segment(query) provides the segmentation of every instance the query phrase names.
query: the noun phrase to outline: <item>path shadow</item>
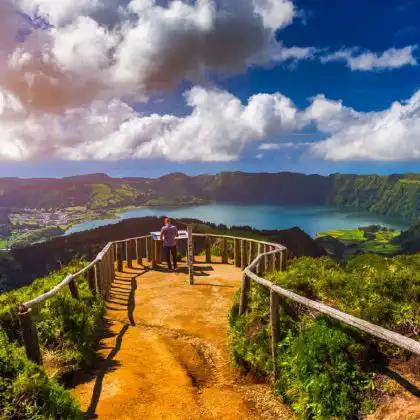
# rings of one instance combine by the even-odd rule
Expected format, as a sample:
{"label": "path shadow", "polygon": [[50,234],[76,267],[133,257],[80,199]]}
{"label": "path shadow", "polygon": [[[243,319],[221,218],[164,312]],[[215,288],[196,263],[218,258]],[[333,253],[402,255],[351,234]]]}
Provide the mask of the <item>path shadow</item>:
{"label": "path shadow", "polygon": [[134,318],[135,302],[135,293],[138,287],[136,278],[133,278],[131,284],[131,291],[128,298],[128,309],[127,307],[128,313],[128,318],[129,320],[131,325],[134,326],[136,325]]}
{"label": "path shadow", "polygon": [[[96,367],[101,366],[105,359],[99,352],[105,350],[112,348],[103,344],[103,340],[119,336],[111,330],[112,321],[105,318],[101,320],[100,324],[95,332],[95,343],[97,343],[94,349],[95,352],[87,360],[83,362],[80,368],[76,371],[63,376],[63,381],[67,388],[73,388],[80,384],[89,382],[96,377]],[[109,369],[117,367],[118,363],[113,361],[114,364]]]}
{"label": "path shadow", "polygon": [[415,385],[399,374],[399,373],[392,370],[389,367],[385,366],[380,366],[379,371],[390,378],[394,380],[401,386],[404,388],[413,395],[419,398],[420,398],[420,389]]}
{"label": "path shadow", "polygon": [[99,372],[96,378],[91,400],[90,404],[85,414],[85,419],[93,419],[97,418],[96,411],[99,401],[102,390],[104,377],[105,377],[106,373],[110,372],[115,366],[114,358],[121,349],[123,337],[130,325],[124,325],[117,336],[116,340],[116,344],[107,357],[103,362]]}
{"label": "path shadow", "polygon": [[[113,311],[123,311],[127,310],[127,315],[131,326],[135,326],[136,324],[134,319],[135,301],[135,294],[138,287],[137,278],[147,273],[150,269],[146,269],[141,272],[133,276],[122,278],[118,278],[114,279],[113,285],[111,288],[110,294],[111,298],[106,301],[106,309]],[[115,308],[107,305],[110,304],[119,305]],[[130,286],[130,288],[126,287],[119,287],[117,286]],[[122,293],[123,290],[126,293]],[[127,301],[124,301],[126,297]]]}

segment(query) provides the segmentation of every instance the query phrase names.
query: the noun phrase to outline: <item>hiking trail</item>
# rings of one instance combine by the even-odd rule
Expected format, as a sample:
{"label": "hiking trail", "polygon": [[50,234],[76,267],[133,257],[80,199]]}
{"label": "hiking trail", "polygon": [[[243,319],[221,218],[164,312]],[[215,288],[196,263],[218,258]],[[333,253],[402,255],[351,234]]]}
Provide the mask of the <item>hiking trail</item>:
{"label": "hiking trail", "polygon": [[84,377],[78,377],[73,392],[88,418],[115,419],[289,419],[295,418],[289,407],[279,401],[273,394],[269,385],[244,376],[231,366],[227,335],[229,310],[235,293],[240,286],[243,273],[240,268],[215,262],[207,265],[199,256],[195,265],[195,287],[188,285],[188,269],[182,264],[174,274],[162,270],[154,270],[134,264],[132,269],[125,266],[123,272],[117,272],[106,305],[105,326],[102,330],[98,354],[91,374]]}

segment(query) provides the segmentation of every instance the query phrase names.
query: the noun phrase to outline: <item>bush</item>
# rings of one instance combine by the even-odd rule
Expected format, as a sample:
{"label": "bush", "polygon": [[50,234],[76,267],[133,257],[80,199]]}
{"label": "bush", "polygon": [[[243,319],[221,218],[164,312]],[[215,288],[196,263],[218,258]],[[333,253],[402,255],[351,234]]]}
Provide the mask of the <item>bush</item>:
{"label": "bush", "polygon": [[[279,329],[278,356],[275,362],[279,376],[275,383],[275,390],[280,397],[289,403],[302,419],[313,418],[321,419],[328,418],[346,419],[355,417],[366,407],[371,406],[372,365],[383,360],[384,352],[389,357],[405,353],[395,347],[366,336],[352,328],[321,315],[316,316],[291,302],[295,312],[281,310],[279,314]],[[373,255],[362,255],[340,265],[327,258],[316,259],[302,258],[293,260],[286,271],[272,274],[270,280],[283,287],[310,298],[320,300],[343,311],[419,340],[416,328],[420,321],[420,309],[418,303],[420,299],[420,255],[389,258]],[[249,302],[249,310],[244,316],[238,317],[239,295],[235,298],[230,314],[230,344],[234,361],[243,368],[255,374],[270,377],[272,372],[271,340],[269,310],[269,291],[252,281]]]}
{"label": "bush", "polygon": [[288,401],[292,402],[292,406],[301,418],[313,418],[317,419],[336,418],[348,418],[358,411],[363,395],[362,391],[368,382],[369,377],[354,360],[354,356],[359,349],[357,343],[347,334],[342,326],[322,317],[317,317],[312,323],[306,324],[292,342],[288,337],[278,345],[282,351],[277,362],[281,376],[276,382],[276,391]]}
{"label": "bush", "polygon": [[81,411],[69,392],[53,380],[49,379],[42,368],[27,360],[23,353],[23,349],[9,342],[4,332],[0,332],[0,419],[29,419],[33,420],[78,419],[84,418]]}
{"label": "bush", "polygon": [[[56,296],[33,308],[33,313],[42,351],[53,353],[63,372],[77,369],[83,360],[88,358],[94,343],[94,332],[103,313],[104,306],[102,300],[94,297],[89,289],[87,280],[83,278],[78,278],[78,285],[80,300],[73,299],[67,287],[63,288]],[[68,266],[44,278],[35,280],[30,286],[0,295],[0,330],[4,331],[10,341],[22,344],[18,315],[18,308],[20,304],[33,298],[49,290],[63,280],[68,274],[79,271],[87,263],[80,261],[75,261]]]}
{"label": "bush", "polygon": [[[74,261],[68,266],[46,277],[34,281],[30,286],[0,295],[0,419],[78,419],[83,417],[76,403],[68,392],[56,381],[48,378],[44,370],[26,359],[23,348],[18,317],[18,309],[19,305],[42,294],[58,284],[70,273],[78,272],[86,263],[82,261]],[[95,341],[94,332],[102,316],[104,306],[102,300],[94,297],[89,289],[86,278],[81,278],[77,281],[80,300],[73,299],[68,288],[64,288],[52,298],[33,308],[33,313],[43,355],[52,355],[61,375],[78,369],[90,357]]]}

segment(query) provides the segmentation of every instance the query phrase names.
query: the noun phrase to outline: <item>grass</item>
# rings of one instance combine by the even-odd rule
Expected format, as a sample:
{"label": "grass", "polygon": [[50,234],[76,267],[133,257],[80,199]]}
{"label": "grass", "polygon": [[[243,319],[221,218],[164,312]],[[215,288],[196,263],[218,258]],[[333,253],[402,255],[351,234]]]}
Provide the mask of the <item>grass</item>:
{"label": "grass", "polygon": [[[395,255],[402,251],[402,248],[397,244],[393,243],[396,238],[400,235],[399,231],[388,230],[384,229],[375,229],[369,230],[369,228],[359,228],[361,229],[343,230],[334,230],[317,234],[317,238],[324,238],[329,236],[342,242],[346,247],[349,243],[358,243],[357,250],[366,253],[373,253],[385,255]],[[364,231],[368,229],[368,233]],[[354,249],[353,253],[357,251]],[[329,244],[324,244],[325,246]]]}
{"label": "grass", "polygon": [[77,403],[68,391],[56,381],[49,378],[43,369],[25,358],[23,349],[10,342],[4,333],[0,329],[0,420],[13,419],[49,420],[62,419],[84,419]]}
{"label": "grass", "polygon": [[[289,307],[279,312],[279,328],[278,355],[275,361],[278,370],[281,374],[274,384],[277,395],[291,406],[301,419],[344,419],[360,417],[371,411],[378,393],[383,392],[375,382],[375,367],[388,358],[401,357],[407,353],[397,348],[369,337],[350,327],[321,315],[308,312],[298,305],[288,301]],[[367,253],[340,264],[328,258],[314,259],[305,257],[293,260],[286,271],[272,274],[270,280],[284,288],[313,299],[323,301],[343,311],[418,340],[420,335],[416,327],[420,322],[420,274],[420,255],[387,258]],[[270,378],[273,366],[270,343],[269,293],[266,289],[252,282],[248,311],[244,316],[238,317],[239,293],[235,299],[229,317],[229,337],[233,360],[243,369],[256,375]]]}
{"label": "grass", "polygon": [[[43,353],[51,355],[57,363],[63,373],[78,369],[91,353],[94,342],[94,334],[95,328],[103,312],[103,302],[93,297],[85,278],[81,278],[78,282],[80,301],[72,298],[68,288],[63,288],[56,296],[32,309]],[[0,295],[0,330],[4,332],[10,341],[22,345],[18,316],[18,309],[19,305],[48,291],[63,280],[67,274],[77,272],[87,263],[83,261],[76,261],[68,266],[43,278],[35,280],[30,286],[11,291]]]}
{"label": "grass", "polygon": [[358,241],[362,242],[367,240],[365,236],[364,232],[358,229],[354,229],[350,230],[333,230],[325,232],[319,233],[318,232],[317,237],[331,236],[332,237],[340,240],[351,241]]}
{"label": "grass", "polygon": [[399,179],[400,184],[401,183],[410,184],[415,184],[420,185],[420,180],[408,179]]}
{"label": "grass", "polygon": [[134,188],[127,184],[120,186],[120,188],[114,190],[109,186],[105,184],[93,184],[89,208],[94,209],[105,209],[111,207],[116,207],[124,203],[131,202],[137,198],[137,192]]}
{"label": "grass", "polygon": [[70,394],[59,382],[62,376],[78,369],[89,361],[95,346],[95,331],[102,316],[104,306],[102,300],[94,297],[90,291],[85,277],[78,280],[79,300],[73,299],[67,287],[63,288],[57,295],[32,309],[44,360],[48,359],[58,371],[58,376],[50,380],[44,370],[26,359],[23,349],[18,317],[18,305],[47,291],[63,280],[67,274],[79,271],[86,263],[82,261],[75,261],[68,266],[43,278],[36,280],[29,286],[0,295],[0,419],[82,419],[83,417],[77,404]]}
{"label": "grass", "polygon": [[402,251],[402,248],[398,245],[380,241],[374,240],[372,241],[367,241],[362,244],[361,243],[360,249],[365,252],[377,253],[382,254],[390,254],[392,255]]}

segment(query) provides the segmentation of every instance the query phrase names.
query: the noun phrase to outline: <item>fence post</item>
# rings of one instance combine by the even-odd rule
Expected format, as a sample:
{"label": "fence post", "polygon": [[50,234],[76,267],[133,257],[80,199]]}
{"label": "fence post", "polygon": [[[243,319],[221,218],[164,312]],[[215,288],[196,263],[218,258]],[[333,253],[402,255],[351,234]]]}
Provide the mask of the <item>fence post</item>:
{"label": "fence post", "polygon": [[142,265],[143,255],[141,239],[137,239],[136,242],[136,253],[137,261],[138,265]]}
{"label": "fence post", "polygon": [[227,238],[223,238],[222,243],[222,263],[224,264],[228,264],[228,243]]}
{"label": "fence post", "polygon": [[151,240],[151,264],[152,268],[155,268],[156,266],[156,241],[152,239]]}
{"label": "fence post", "polygon": [[250,264],[255,260],[256,256],[256,243],[251,241],[249,244],[249,264]]}
{"label": "fence post", "polygon": [[112,265],[112,257],[111,248],[107,251],[106,258],[106,262],[105,260],[106,265],[106,269],[108,274],[107,295],[109,296],[112,285],[113,279],[112,268],[111,263]]}
{"label": "fence post", "polygon": [[275,255],[275,270],[277,271],[281,271],[281,263],[282,265],[281,256],[281,251],[278,251]]}
{"label": "fence post", "polygon": [[279,337],[279,319],[278,315],[279,309],[279,299],[278,295],[274,291],[270,289],[270,308],[271,330],[271,345],[272,349],[273,371],[273,376],[276,380],[277,374],[276,364],[277,354],[277,345]]}
{"label": "fence post", "polygon": [[99,260],[95,266],[95,277],[98,291],[100,292],[102,297],[104,297],[104,288],[102,280],[102,276],[101,263]]}
{"label": "fence post", "polygon": [[206,236],[205,239],[206,258],[206,263],[211,263],[211,238],[208,236]]}
{"label": "fence post", "polygon": [[196,244],[196,240],[193,235],[191,239],[192,260],[193,264],[194,263],[196,262],[195,253]]}
{"label": "fence post", "polygon": [[146,252],[147,260],[151,265],[152,261],[152,240],[151,236],[147,236],[149,237],[146,237]]}
{"label": "fence post", "polygon": [[234,241],[234,250],[235,266],[239,268],[241,267],[241,242],[240,240],[235,238]]}
{"label": "fence post", "polygon": [[[268,272],[273,272],[274,270],[274,255],[276,254],[272,254],[268,256],[267,255],[267,260]],[[269,246],[268,249],[269,252],[273,251],[273,247]]]}
{"label": "fence post", "polygon": [[282,257],[282,261],[281,265],[282,267],[282,271],[285,271],[287,267],[287,261],[288,257],[287,253],[288,254],[287,250],[283,250],[285,251],[282,251],[281,255]]}
{"label": "fence post", "polygon": [[31,309],[30,308],[23,312],[19,312],[19,318],[23,337],[26,354],[27,358],[37,364],[42,366],[42,358],[38,338],[36,327],[34,323],[33,316]]}
{"label": "fence post", "polygon": [[100,267],[101,280],[103,293],[103,297],[106,298],[107,298],[108,294],[108,278],[105,264],[104,263],[104,256],[100,262],[99,261],[98,267]]}
{"label": "fence post", "polygon": [[239,314],[239,315],[243,315],[246,311],[248,306],[248,297],[250,289],[250,278],[246,275],[248,274],[244,273],[242,282],[240,299]]}
{"label": "fence post", "polygon": [[95,281],[95,275],[94,268],[92,268],[88,271],[87,276],[87,277],[89,288],[90,289],[93,296],[96,296],[97,293]]}
{"label": "fence post", "polygon": [[[262,275],[263,273],[263,269],[265,268],[264,263],[264,258],[261,258],[259,261],[257,268],[257,273],[258,275]],[[258,245],[258,255],[263,254],[264,252],[264,245],[260,243]]]}
{"label": "fence post", "polygon": [[73,298],[79,300],[79,294],[77,286],[76,280],[74,277],[68,284],[71,294]]}
{"label": "fence post", "polygon": [[111,260],[110,264],[112,276],[112,282],[115,278],[115,252],[113,247],[111,247],[110,252],[110,258]]}
{"label": "fence post", "polygon": [[122,243],[118,243],[117,246],[117,266],[118,272],[123,272],[123,264],[122,247]]}
{"label": "fence post", "polygon": [[131,241],[127,241],[126,244],[126,252],[127,268],[133,269],[132,262],[132,243]]}
{"label": "fence post", "polygon": [[193,278],[194,270],[194,257],[193,240],[192,227],[191,225],[187,225],[188,243],[188,263],[189,277],[189,281],[190,285],[194,285],[194,276]]}
{"label": "fence post", "polygon": [[247,241],[243,240],[241,240],[241,269],[243,270],[247,267],[248,263],[248,252]]}
{"label": "fence post", "polygon": [[[266,256],[264,256],[264,273],[268,273],[269,271],[269,258],[266,254]],[[264,247],[264,253],[269,252],[269,247],[270,246],[266,245]]]}

